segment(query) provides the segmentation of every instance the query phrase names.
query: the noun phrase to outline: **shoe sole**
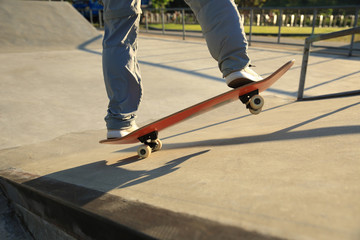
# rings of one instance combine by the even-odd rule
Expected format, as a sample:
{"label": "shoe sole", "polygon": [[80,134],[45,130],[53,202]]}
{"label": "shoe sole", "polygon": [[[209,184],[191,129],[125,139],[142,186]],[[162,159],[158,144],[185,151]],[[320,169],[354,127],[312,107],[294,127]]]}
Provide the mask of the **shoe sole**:
{"label": "shoe sole", "polygon": [[237,88],[250,83],[254,82],[254,81],[244,78],[240,78],[236,79],[230,82],[228,85],[230,88]]}

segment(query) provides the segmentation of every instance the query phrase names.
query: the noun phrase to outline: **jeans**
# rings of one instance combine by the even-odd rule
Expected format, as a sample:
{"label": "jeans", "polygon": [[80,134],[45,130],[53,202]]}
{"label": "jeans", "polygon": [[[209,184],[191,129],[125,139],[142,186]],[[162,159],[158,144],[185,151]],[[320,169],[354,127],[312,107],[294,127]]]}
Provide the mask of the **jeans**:
{"label": "jeans", "polygon": [[[141,12],[140,5],[141,0],[103,0],[104,5],[105,33],[103,41],[103,70],[105,85],[109,100],[108,111],[105,119],[108,129],[125,129],[130,127],[134,122],[136,116],[136,112],[142,99],[142,84],[140,71],[136,56],[137,52],[137,41],[139,26],[139,21]],[[212,56],[218,63],[219,68],[224,77],[231,73],[242,69],[251,63],[247,53],[247,42],[239,14],[233,0],[185,0],[196,16],[200,24],[207,43],[208,48]]]}

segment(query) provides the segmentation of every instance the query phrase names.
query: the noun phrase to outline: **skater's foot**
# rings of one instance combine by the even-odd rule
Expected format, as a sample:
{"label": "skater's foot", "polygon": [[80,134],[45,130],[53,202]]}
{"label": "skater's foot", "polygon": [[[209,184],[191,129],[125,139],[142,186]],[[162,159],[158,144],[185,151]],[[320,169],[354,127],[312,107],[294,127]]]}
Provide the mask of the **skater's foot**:
{"label": "skater's foot", "polygon": [[233,88],[237,88],[241,86],[245,85],[249,83],[259,81],[264,79],[249,67],[245,67],[244,69],[231,73],[225,77],[226,82],[229,87]]}
{"label": "skater's foot", "polygon": [[139,128],[136,124],[135,122],[130,128],[115,130],[117,129],[108,129],[107,135],[107,139],[119,138],[123,137],[136,130]]}

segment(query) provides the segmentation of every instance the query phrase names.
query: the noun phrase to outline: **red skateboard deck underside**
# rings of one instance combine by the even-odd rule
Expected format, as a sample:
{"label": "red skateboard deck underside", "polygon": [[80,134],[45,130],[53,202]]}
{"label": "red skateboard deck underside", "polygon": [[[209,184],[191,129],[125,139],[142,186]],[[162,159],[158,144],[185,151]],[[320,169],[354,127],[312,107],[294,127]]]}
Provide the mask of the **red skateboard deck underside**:
{"label": "red skateboard deck underside", "polygon": [[148,134],[155,131],[159,132],[160,131],[168,127],[178,123],[189,118],[200,114],[215,108],[222,105],[239,99],[239,96],[245,95],[249,93],[257,90],[260,92],[264,91],[268,88],[275,82],[285,73],[291,68],[294,63],[294,59],[285,64],[269,76],[261,81],[248,84],[243,86],[229,91],[214,97],[192,106],[175,113],[144,126],[122,138],[109,139],[101,140],[100,143],[111,144],[128,144],[135,143],[139,142],[138,138]]}

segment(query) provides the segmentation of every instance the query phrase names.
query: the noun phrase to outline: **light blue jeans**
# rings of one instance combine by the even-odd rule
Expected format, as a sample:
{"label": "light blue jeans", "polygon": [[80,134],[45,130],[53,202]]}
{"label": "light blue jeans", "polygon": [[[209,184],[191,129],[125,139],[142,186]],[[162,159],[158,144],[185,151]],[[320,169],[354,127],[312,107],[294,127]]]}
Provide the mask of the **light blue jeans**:
{"label": "light blue jeans", "polygon": [[[136,116],[136,112],[142,99],[142,84],[140,71],[136,56],[137,52],[137,40],[141,10],[140,8],[141,0],[103,0],[104,5],[105,33],[103,41],[103,71],[105,84],[109,100],[108,111],[105,119],[108,129],[125,129],[130,127],[134,122]],[[220,71],[225,76],[235,71],[240,70],[249,65],[250,61],[247,52],[247,42],[239,14],[233,0],[185,0],[195,14],[201,26],[210,52],[213,58],[217,60]]]}

